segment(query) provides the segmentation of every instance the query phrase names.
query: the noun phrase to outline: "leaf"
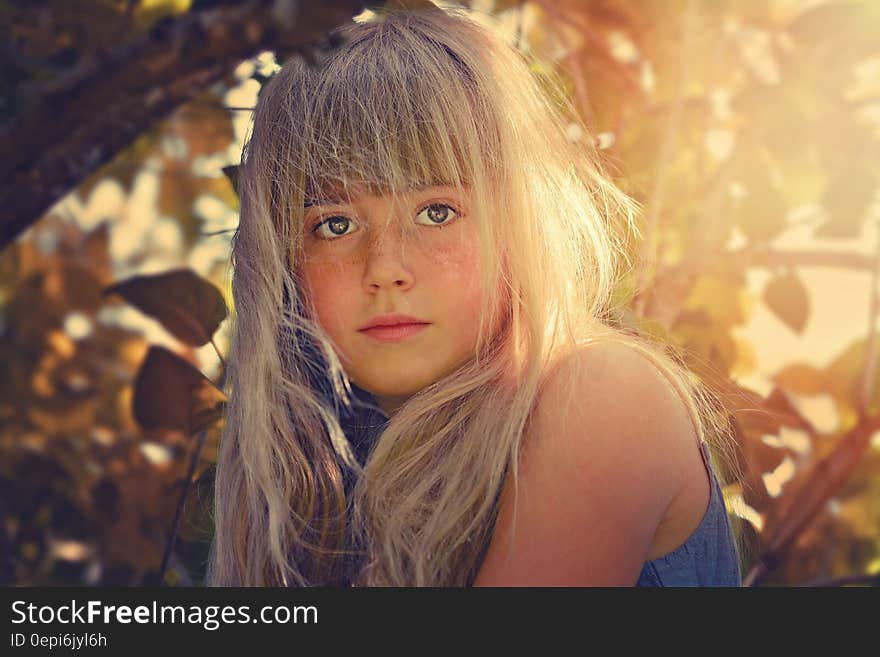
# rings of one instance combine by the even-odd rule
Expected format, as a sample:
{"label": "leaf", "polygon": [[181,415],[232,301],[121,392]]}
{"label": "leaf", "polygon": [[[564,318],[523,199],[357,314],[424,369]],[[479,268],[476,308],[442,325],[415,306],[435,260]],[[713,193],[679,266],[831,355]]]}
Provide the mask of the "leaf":
{"label": "leaf", "polygon": [[815,432],[813,426],[801,413],[784,389],[776,384],[766,400],[765,407],[774,426],[766,428],[764,433],[778,434],[783,426],[811,433]]}
{"label": "leaf", "polygon": [[188,362],[164,348],[153,346],[149,351],[136,377],[134,387],[134,416],[143,429],[167,429],[180,431],[188,435],[192,435],[207,427],[222,415],[227,397],[200,372]]}
{"label": "leaf", "polygon": [[[843,408],[842,415],[851,410],[854,411],[862,392],[862,381],[867,365],[867,338],[859,338],[851,343],[840,352],[838,356],[831,361],[825,371],[825,375],[830,384],[829,388],[836,397]],[[872,393],[868,401],[868,410],[869,414],[876,412],[880,399],[880,367],[876,367],[876,352],[872,379],[870,385]]]}
{"label": "leaf", "polygon": [[108,287],[104,290],[105,294],[117,293],[146,314],[158,320],[168,331],[187,344],[193,346],[204,346],[228,314],[227,306],[221,292],[211,283],[188,269],[181,269],[158,275],[135,277]]}
{"label": "leaf", "polygon": [[[840,418],[841,426],[848,426],[856,420],[858,401],[861,394],[862,378],[867,365],[866,361],[867,339],[861,338],[849,344],[825,367],[820,369],[801,363],[794,364],[784,368],[771,378],[787,390],[797,394],[808,395],[827,393],[833,398]],[[868,402],[868,412],[872,414],[880,403],[880,368],[875,368],[871,388],[873,393]]]}
{"label": "leaf", "polygon": [[787,325],[798,333],[803,333],[809,314],[809,300],[806,289],[799,277],[794,273],[787,273],[775,277],[768,282],[763,293],[763,299],[770,309]]}
{"label": "leaf", "polygon": [[807,364],[797,363],[785,367],[772,376],[772,380],[786,390],[800,395],[815,395],[828,391],[825,384],[823,371]]}
{"label": "leaf", "polygon": [[225,175],[231,183],[236,195],[239,195],[238,182],[239,165],[228,165],[224,167],[223,166],[222,170]]}

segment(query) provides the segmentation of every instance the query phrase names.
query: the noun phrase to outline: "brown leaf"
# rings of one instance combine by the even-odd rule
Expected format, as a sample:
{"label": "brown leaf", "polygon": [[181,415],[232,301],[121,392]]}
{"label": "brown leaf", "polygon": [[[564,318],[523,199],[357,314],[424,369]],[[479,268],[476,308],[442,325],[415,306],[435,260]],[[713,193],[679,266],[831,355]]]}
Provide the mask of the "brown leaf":
{"label": "brown leaf", "polygon": [[134,416],[143,429],[165,429],[178,430],[188,435],[196,433],[218,419],[223,413],[226,396],[188,362],[164,348],[153,346],[149,351],[137,375],[134,386]]}
{"label": "brown leaf", "polygon": [[239,165],[229,165],[222,168],[223,173],[227,177],[231,184],[236,194],[239,194],[238,183]]}
{"label": "brown leaf", "polygon": [[192,409],[191,418],[191,433],[196,433],[210,426],[223,415],[227,396],[205,377],[192,391],[192,397],[195,403]]}
{"label": "brown leaf", "polygon": [[823,371],[805,363],[794,363],[783,368],[772,376],[772,380],[788,391],[803,395],[814,395],[829,391],[826,386],[825,375]]}
{"label": "brown leaf", "polygon": [[180,269],[158,275],[135,277],[106,288],[104,294],[117,293],[143,312],[158,320],[165,328],[182,341],[191,346],[202,346],[206,344],[228,313],[224,298],[216,286],[188,269]]}
{"label": "brown leaf", "polygon": [[777,316],[794,331],[802,334],[809,315],[809,300],[806,289],[798,275],[794,273],[787,273],[770,280],[764,289],[763,296],[764,301]]}
{"label": "brown leaf", "polygon": [[765,407],[770,417],[772,417],[773,426],[765,428],[764,433],[778,434],[783,426],[800,430],[812,434],[815,430],[810,421],[805,418],[795,404],[793,404],[789,396],[784,389],[775,384],[770,395],[766,398]]}

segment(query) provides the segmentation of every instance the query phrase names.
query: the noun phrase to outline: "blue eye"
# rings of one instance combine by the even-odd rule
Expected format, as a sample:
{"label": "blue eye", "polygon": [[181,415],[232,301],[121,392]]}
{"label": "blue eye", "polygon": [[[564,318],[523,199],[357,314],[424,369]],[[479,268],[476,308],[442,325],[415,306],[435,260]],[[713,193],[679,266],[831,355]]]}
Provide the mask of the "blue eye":
{"label": "blue eye", "polygon": [[423,209],[418,213],[417,217],[421,216],[423,213],[427,213],[428,223],[425,225],[431,225],[440,227],[444,227],[452,222],[450,212],[458,217],[458,212],[450,205],[443,203],[432,203]]}

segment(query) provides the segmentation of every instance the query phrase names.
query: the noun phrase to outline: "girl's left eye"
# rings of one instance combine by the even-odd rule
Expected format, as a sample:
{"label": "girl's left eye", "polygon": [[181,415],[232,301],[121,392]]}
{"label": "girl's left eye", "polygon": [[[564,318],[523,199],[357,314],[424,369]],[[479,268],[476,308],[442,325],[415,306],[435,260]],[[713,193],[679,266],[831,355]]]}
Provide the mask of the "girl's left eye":
{"label": "girl's left eye", "polygon": [[423,216],[427,216],[427,221],[426,225],[431,225],[440,227],[444,227],[452,222],[450,212],[458,217],[458,212],[450,205],[443,203],[432,203],[426,207],[417,214],[417,218]]}

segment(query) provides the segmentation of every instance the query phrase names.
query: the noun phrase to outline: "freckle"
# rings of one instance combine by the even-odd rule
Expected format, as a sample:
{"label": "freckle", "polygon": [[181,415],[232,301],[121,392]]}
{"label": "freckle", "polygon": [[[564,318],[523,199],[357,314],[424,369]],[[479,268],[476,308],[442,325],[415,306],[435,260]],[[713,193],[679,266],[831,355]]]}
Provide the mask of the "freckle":
{"label": "freckle", "polygon": [[460,244],[440,247],[436,248],[432,254],[432,260],[437,266],[447,270],[449,274],[459,278],[469,276],[477,253],[473,248],[462,248]]}
{"label": "freckle", "polygon": [[441,247],[435,247],[430,252],[431,258],[436,265],[443,266],[447,266],[456,260],[456,249],[450,246],[445,246]]}

